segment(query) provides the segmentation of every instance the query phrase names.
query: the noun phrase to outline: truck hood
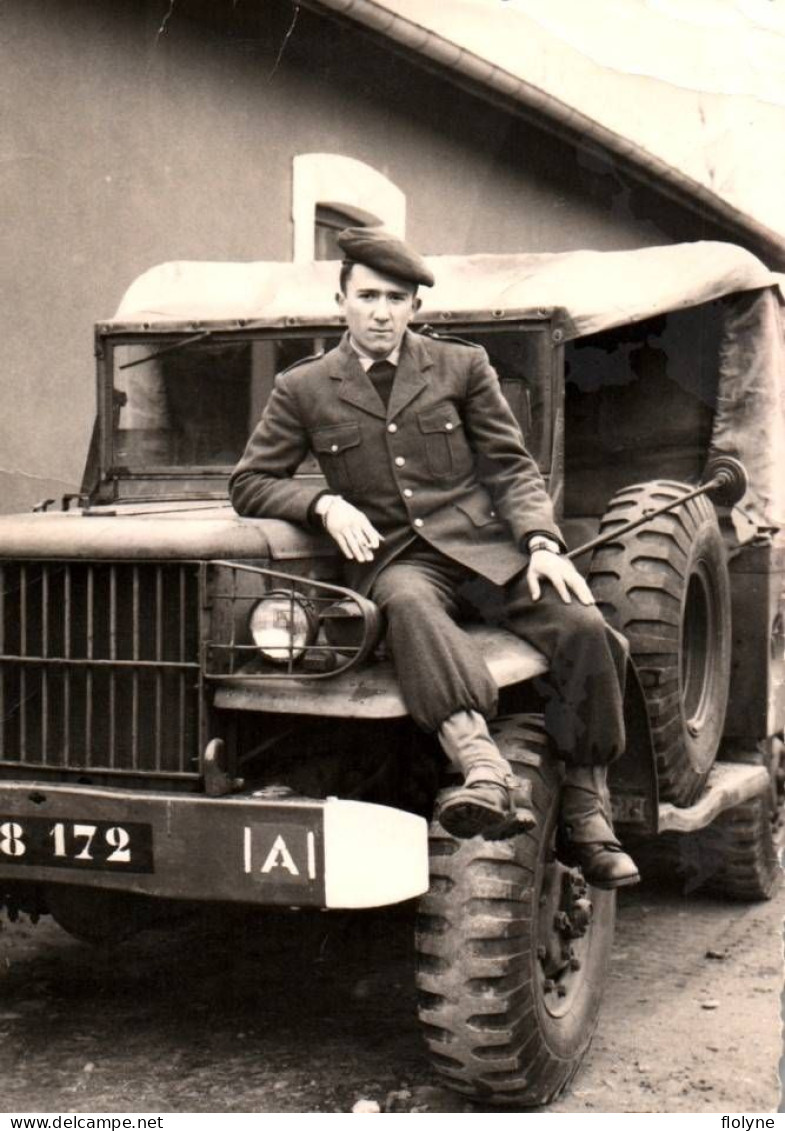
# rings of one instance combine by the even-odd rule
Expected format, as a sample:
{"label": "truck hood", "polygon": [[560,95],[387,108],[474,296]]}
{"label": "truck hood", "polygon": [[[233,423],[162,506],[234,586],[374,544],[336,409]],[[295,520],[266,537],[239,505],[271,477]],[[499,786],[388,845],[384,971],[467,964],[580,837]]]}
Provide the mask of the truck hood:
{"label": "truck hood", "polygon": [[0,517],[0,558],[23,558],[111,560],[206,560],[218,558],[293,560],[316,556],[333,556],[335,549],[325,536],[310,533],[281,520],[240,518],[228,504],[170,503],[128,504],[74,511],[7,515]]}

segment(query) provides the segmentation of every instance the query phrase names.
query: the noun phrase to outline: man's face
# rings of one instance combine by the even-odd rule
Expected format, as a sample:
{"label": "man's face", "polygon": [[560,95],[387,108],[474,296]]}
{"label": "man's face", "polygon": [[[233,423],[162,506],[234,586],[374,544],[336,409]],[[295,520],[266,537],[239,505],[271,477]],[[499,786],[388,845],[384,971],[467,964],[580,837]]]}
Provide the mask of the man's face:
{"label": "man's face", "polygon": [[354,342],[369,355],[376,358],[384,358],[399,346],[408,324],[420,306],[414,285],[379,273],[363,264],[354,264],[346,284],[346,294],[337,294],[337,301]]}

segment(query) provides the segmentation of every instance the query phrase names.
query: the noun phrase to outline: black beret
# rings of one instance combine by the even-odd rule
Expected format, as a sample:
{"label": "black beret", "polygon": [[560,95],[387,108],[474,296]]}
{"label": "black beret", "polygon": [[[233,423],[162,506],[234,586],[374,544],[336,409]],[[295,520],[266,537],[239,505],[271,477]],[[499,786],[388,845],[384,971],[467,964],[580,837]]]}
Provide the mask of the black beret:
{"label": "black beret", "polygon": [[338,234],[337,242],[349,262],[363,264],[382,274],[417,284],[434,285],[434,276],[422,257],[402,240],[381,228],[354,227],[345,229]]}

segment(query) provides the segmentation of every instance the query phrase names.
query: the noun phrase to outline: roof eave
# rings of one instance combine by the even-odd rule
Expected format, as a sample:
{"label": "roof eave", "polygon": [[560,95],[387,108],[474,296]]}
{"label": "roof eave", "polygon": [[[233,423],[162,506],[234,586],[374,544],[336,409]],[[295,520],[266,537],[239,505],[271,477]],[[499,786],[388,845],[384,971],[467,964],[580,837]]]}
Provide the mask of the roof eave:
{"label": "roof eave", "polygon": [[729,203],[716,193],[629,139],[611,130],[550,94],[372,0],[302,0],[304,7],[362,26],[369,34],[389,47],[477,95],[507,110],[534,119],[539,126],[563,137],[582,150],[611,154],[631,175],[692,211],[718,224],[771,261],[772,266],[785,268],[785,238]]}

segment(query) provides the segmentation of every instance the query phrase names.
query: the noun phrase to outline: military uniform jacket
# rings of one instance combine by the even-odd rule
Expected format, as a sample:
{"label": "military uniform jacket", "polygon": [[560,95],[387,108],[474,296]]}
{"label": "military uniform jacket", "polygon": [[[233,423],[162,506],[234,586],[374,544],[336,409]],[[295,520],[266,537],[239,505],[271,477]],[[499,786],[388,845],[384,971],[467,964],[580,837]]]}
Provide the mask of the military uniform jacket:
{"label": "military uniform jacket", "polygon": [[418,535],[444,554],[497,584],[504,584],[526,566],[525,541],[533,532],[546,532],[561,541],[542,476],[525,448],[518,425],[500,389],[498,378],[482,347],[425,337],[406,331],[389,403],[386,409],[345,335],[338,346],[324,355],[299,364],[277,376],[271,398],[230,481],[232,502],[240,515],[278,518],[307,525],[311,506],[324,487],[293,475],[309,451],[315,452],[329,488],[362,510],[385,538],[372,563],[348,563],[347,584],[366,593],[377,573]]}

